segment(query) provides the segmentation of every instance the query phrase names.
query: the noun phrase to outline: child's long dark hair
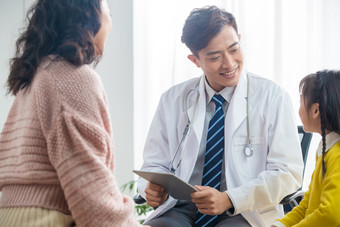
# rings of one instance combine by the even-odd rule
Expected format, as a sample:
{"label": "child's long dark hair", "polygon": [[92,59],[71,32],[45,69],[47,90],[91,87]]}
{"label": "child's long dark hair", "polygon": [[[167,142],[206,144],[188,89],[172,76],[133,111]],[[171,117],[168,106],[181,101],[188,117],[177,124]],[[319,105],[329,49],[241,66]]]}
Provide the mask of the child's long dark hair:
{"label": "child's long dark hair", "polygon": [[340,135],[340,71],[328,70],[322,70],[324,71],[319,71],[315,74],[308,75],[302,79],[299,86],[300,92],[304,100],[305,106],[308,113],[313,103],[319,103],[319,108],[321,123],[322,147],[322,165],[323,175],[325,174],[326,168],[324,159],[326,148],[326,130],[330,132],[334,131]]}

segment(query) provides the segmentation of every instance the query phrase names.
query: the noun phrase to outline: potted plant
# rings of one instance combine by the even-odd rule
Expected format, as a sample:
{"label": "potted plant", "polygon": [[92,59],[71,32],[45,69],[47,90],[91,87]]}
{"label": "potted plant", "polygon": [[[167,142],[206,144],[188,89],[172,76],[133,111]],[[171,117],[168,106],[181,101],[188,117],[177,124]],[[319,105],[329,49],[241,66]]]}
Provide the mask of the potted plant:
{"label": "potted plant", "polygon": [[[141,204],[135,204],[135,212],[137,216],[138,221],[142,224],[144,223],[145,219],[145,218],[149,212],[153,211],[153,208],[151,207],[145,203]],[[136,180],[132,180],[121,186],[121,189],[124,193],[124,191],[128,190],[129,193],[133,193],[134,194],[138,193],[138,191],[135,186],[136,182]]]}

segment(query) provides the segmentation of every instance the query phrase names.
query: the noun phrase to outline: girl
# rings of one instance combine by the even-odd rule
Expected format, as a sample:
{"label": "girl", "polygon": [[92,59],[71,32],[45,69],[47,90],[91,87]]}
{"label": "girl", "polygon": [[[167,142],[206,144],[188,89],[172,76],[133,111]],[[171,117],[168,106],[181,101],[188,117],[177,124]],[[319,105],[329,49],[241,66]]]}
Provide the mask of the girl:
{"label": "girl", "polygon": [[0,198],[0,226],[79,226],[140,226],[132,217],[133,205],[132,200],[120,193],[113,174],[113,148],[110,118],[105,92],[99,77],[89,64],[97,61],[104,49],[104,45],[112,25],[110,13],[106,0],[38,0],[28,12],[28,26],[16,43],[17,52],[11,63],[10,73],[7,83],[9,93],[16,96],[0,137],[0,190],[2,194]]}
{"label": "girl", "polygon": [[315,227],[323,226],[332,227],[340,226],[340,211],[339,207],[340,201],[340,71],[324,71],[320,71],[315,74],[311,74],[302,79],[299,86],[301,94],[300,108],[299,113],[305,131],[318,133],[323,137],[317,150],[316,164],[309,188],[300,204],[284,217],[276,222],[272,225],[277,227],[286,226],[294,226],[298,227],[302,226]]}

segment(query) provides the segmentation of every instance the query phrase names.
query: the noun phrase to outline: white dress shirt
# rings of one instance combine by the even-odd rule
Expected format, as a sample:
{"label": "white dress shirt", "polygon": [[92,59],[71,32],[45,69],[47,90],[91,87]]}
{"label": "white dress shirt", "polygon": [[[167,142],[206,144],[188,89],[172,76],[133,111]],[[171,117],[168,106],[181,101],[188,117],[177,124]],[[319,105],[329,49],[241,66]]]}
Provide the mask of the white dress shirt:
{"label": "white dress shirt", "polygon": [[[215,94],[219,94],[227,101],[223,103],[223,110],[225,115],[226,115],[230,101],[234,92],[235,87],[226,87],[222,90],[220,92],[216,92],[208,83],[205,78],[205,94],[207,106],[206,107],[206,111],[204,123],[204,127],[199,150],[198,156],[193,172],[189,181],[190,185],[201,185],[202,179],[203,170],[206,147],[206,144],[209,122],[213,115],[215,111],[215,103],[211,100]],[[220,191],[226,191],[226,184],[225,173],[226,172],[222,171]],[[221,168],[224,170],[224,160]],[[223,160],[227,157],[223,156]]]}

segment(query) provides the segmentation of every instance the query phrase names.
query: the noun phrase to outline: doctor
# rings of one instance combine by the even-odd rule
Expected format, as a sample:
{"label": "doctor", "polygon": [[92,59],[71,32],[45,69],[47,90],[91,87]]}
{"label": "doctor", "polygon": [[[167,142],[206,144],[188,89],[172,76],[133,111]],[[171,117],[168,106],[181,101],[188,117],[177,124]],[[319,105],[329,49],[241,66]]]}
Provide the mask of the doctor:
{"label": "doctor", "polygon": [[[196,66],[202,69],[203,76],[189,80],[171,88],[162,95],[145,144],[143,170],[157,172],[172,172],[180,178],[196,187],[198,191],[191,194],[192,201],[178,201],[167,194],[163,187],[147,182],[142,179],[139,180],[139,192],[146,199],[148,206],[157,207],[144,223],[153,226],[268,226],[277,218],[283,216],[283,208],[279,203],[283,197],[297,190],[301,185],[303,163],[301,155],[299,138],[291,104],[288,94],[275,83],[250,73],[243,68],[244,62],[236,21],[232,14],[213,6],[193,10],[187,19],[183,29],[182,40],[192,52],[188,57]],[[208,178],[219,180],[216,187],[203,182],[206,174],[207,156],[208,150],[217,154],[218,150],[210,147],[210,123],[219,110],[221,112],[221,131],[222,151],[220,172]],[[216,103],[216,96],[221,101]],[[207,219],[204,223],[200,220]]]}

